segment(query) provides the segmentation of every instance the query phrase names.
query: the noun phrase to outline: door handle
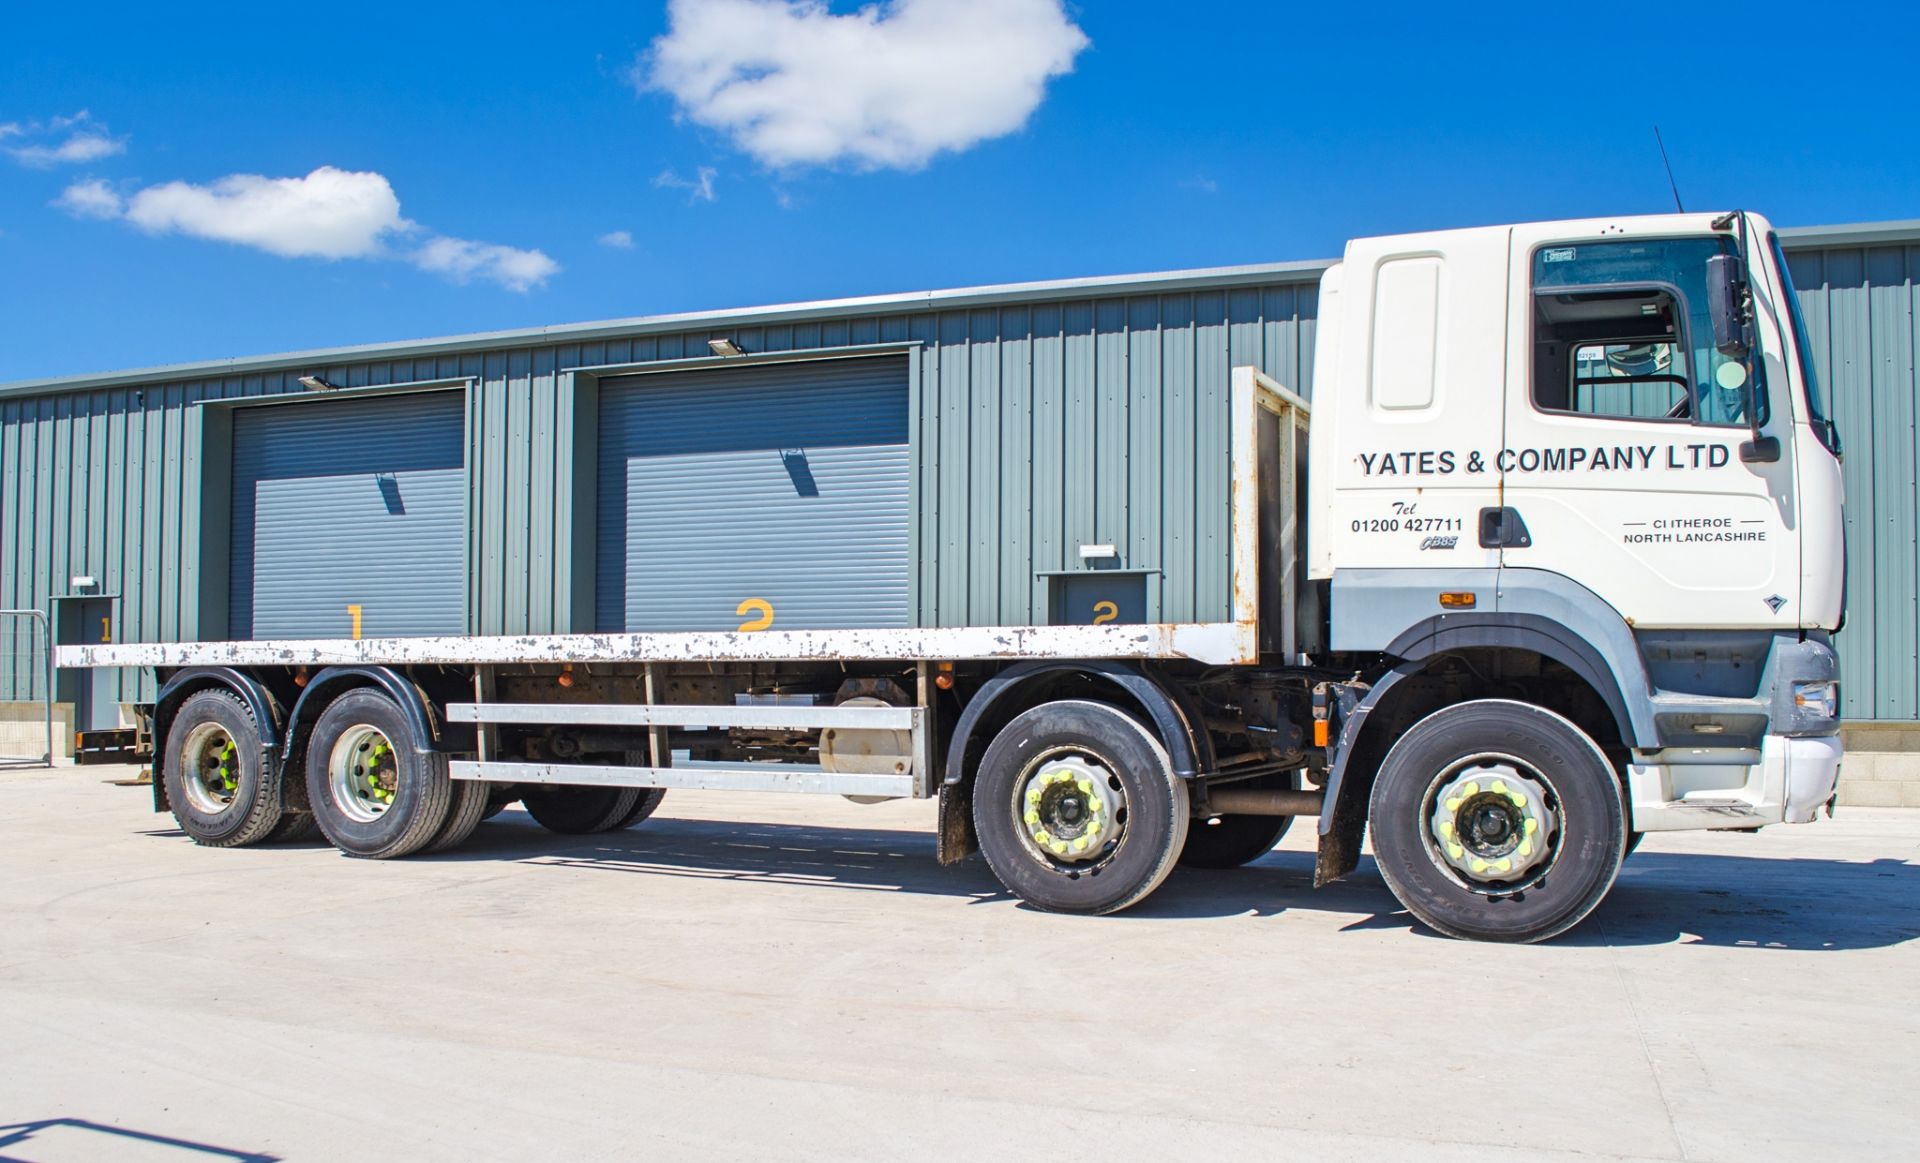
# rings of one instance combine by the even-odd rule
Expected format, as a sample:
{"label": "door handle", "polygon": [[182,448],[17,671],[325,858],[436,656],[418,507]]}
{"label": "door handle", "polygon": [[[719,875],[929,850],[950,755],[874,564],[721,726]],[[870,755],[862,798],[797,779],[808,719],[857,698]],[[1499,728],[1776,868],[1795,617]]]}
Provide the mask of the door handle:
{"label": "door handle", "polygon": [[1481,508],[1479,516],[1479,544],[1485,548],[1525,548],[1531,546],[1530,533],[1524,521],[1516,509],[1502,506]]}

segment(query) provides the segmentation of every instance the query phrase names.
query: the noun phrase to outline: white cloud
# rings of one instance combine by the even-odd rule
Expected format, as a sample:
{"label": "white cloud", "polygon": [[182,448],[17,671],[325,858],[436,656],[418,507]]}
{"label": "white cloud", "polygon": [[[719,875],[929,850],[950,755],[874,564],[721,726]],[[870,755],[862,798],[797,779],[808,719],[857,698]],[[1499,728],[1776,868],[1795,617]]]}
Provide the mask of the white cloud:
{"label": "white cloud", "polygon": [[626,250],[633,248],[633,239],[631,233],[626,230],[615,230],[599,236],[596,241],[601,245],[613,249]]}
{"label": "white cloud", "polygon": [[[561,269],[543,252],[430,234],[402,215],[399,200],[385,175],[322,166],[303,177],[276,178],[247,174],[229,175],[202,186],[178,181],[147,187],[124,198],[99,178],[73,183],[53,204],[78,217],[119,219],[152,234],[178,234],[250,247],[283,257],[335,260],[355,258],[396,258],[459,283],[482,278],[518,292],[535,288]],[[410,240],[425,235],[425,241],[413,245]]]}
{"label": "white cloud", "polygon": [[713,167],[698,167],[695,179],[682,178],[672,169],[665,170],[657,176],[653,183],[656,188],[682,189],[689,192],[689,203],[700,201],[713,202],[716,198],[714,184],[718,173]]}
{"label": "white cloud", "polygon": [[409,232],[414,226],[400,214],[400,203],[387,179],[379,173],[347,171],[324,165],[303,178],[272,178],[248,174],[229,175],[204,186],[177,181],[143,189],[128,199],[125,220],[153,234],[177,233],[254,247],[284,257],[355,258],[382,254],[389,237]]}
{"label": "white cloud", "polygon": [[124,199],[102,179],[88,179],[71,183],[52,204],[78,218],[113,219],[120,217],[124,210]]}
{"label": "white cloud", "polygon": [[1217,193],[1219,188],[1217,181],[1204,175],[1196,175],[1178,183],[1183,188],[1194,189],[1207,194]]}
{"label": "white cloud", "polygon": [[[19,137],[50,139],[8,147],[7,152],[21,164],[37,168],[50,168],[65,164],[83,164],[125,152],[125,139],[116,139],[84,109],[73,115],[53,118],[44,126],[34,123],[8,123],[0,126],[0,139]],[[49,140],[64,134],[64,140]]]}
{"label": "white cloud", "polygon": [[539,250],[530,250],[447,237],[438,237],[426,242],[410,258],[421,269],[443,274],[455,282],[464,283],[476,277],[496,282],[511,290],[523,292],[541,285],[561,269],[556,262]]}
{"label": "white cloud", "polygon": [[670,0],[668,33],[656,40],[634,73],[638,87],[671,94],[682,116],[725,133],[743,150],[767,165],[781,168],[846,163],[862,168],[918,168],[943,151],[959,151],[1021,129],[1043,99],[1047,80],[1071,72],[1075,58],[1090,42],[1055,0],[890,0],[846,14],[833,14],[822,0]]}

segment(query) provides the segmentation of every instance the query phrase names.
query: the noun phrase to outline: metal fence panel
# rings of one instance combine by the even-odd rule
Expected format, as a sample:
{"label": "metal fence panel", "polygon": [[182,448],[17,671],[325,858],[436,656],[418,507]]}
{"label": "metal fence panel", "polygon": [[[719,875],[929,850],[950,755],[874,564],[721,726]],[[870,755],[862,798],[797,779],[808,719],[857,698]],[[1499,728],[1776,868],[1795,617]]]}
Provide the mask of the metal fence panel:
{"label": "metal fence panel", "polygon": [[31,716],[0,722],[0,767],[50,766],[53,754],[53,676],[50,625],[46,614],[38,610],[0,610],[0,689],[6,690],[6,702],[25,707],[39,706],[37,730]]}

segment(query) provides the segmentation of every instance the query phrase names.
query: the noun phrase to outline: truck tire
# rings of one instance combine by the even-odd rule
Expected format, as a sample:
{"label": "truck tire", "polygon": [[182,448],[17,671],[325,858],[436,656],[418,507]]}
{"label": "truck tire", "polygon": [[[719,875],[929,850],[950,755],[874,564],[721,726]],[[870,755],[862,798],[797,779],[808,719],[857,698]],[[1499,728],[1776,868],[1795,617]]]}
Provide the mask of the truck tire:
{"label": "truck tire", "polygon": [[286,812],[274,830],[266,839],[267,843],[277,844],[306,842],[319,835],[318,826],[313,814],[305,812]]}
{"label": "truck tire", "polygon": [[666,788],[645,788],[638,789],[641,793],[634,806],[621,821],[614,826],[614,830],[629,828],[637,825],[652,815],[664,798]]}
{"label": "truck tire", "polygon": [[1222,815],[1192,820],[1177,863],[1182,867],[1216,870],[1238,868],[1258,859],[1273,849],[1291,825],[1293,816]]}
{"label": "truck tire", "polygon": [[447,851],[457,847],[469,839],[484,817],[489,801],[488,785],[478,781],[457,780],[453,782],[450,804],[445,823],[421,851],[429,854]]}
{"label": "truck tire", "polygon": [[523,787],[521,797],[522,807],[542,826],[557,834],[582,835],[608,831],[620,826],[635,809],[644,789],[639,788],[544,785]]}
{"label": "truck tire", "polygon": [[482,814],[482,821],[493,819],[519,799],[519,791],[515,788],[510,787],[506,792],[490,791],[487,802]]}
{"label": "truck tire", "polygon": [[1509,942],[1536,942],[1564,933],[1586,917],[1609,891],[1620,867],[1627,829],[1614,770],[1591,739],[1568,719],[1543,708],[1510,700],[1477,700],[1438,710],[1410,728],[1387,753],[1373,787],[1369,817],[1376,863],[1394,895],[1421,923],[1455,938]]}
{"label": "truck tire", "polygon": [[433,841],[446,823],[455,796],[446,755],[421,752],[412,721],[390,697],[372,688],[356,688],[341,695],[328,705],[314,726],[306,752],[307,789],[315,819],[326,838],[343,853],[360,858],[385,859],[412,855]]}
{"label": "truck tire", "polygon": [[1187,837],[1190,810],[1186,783],[1174,773],[1165,748],[1139,722],[1111,705],[1089,701],[1063,700],[1037,706],[1015,717],[993,740],[982,758],[973,790],[973,812],[981,849],[1000,883],[1028,904],[1049,911],[1095,914],[1116,912],[1140,901],[1161,884],[1172,869]]}
{"label": "truck tire", "polygon": [[162,773],[169,804],[180,829],[196,843],[213,847],[240,847],[268,840],[284,816],[280,771],[266,751],[251,711],[243,701],[223,688],[195,692],[182,703],[169,731]]}

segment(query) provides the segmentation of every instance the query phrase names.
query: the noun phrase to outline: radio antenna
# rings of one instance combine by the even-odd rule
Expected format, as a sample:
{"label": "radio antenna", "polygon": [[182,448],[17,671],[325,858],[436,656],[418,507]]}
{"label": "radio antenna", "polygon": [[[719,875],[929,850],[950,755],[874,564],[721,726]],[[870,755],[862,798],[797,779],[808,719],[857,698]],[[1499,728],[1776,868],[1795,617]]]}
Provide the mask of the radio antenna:
{"label": "radio antenna", "polygon": [[1677,209],[1681,213],[1685,213],[1681,198],[1660,130],[1657,124],[1653,127],[1656,136],[1656,140],[1669,181]]}

